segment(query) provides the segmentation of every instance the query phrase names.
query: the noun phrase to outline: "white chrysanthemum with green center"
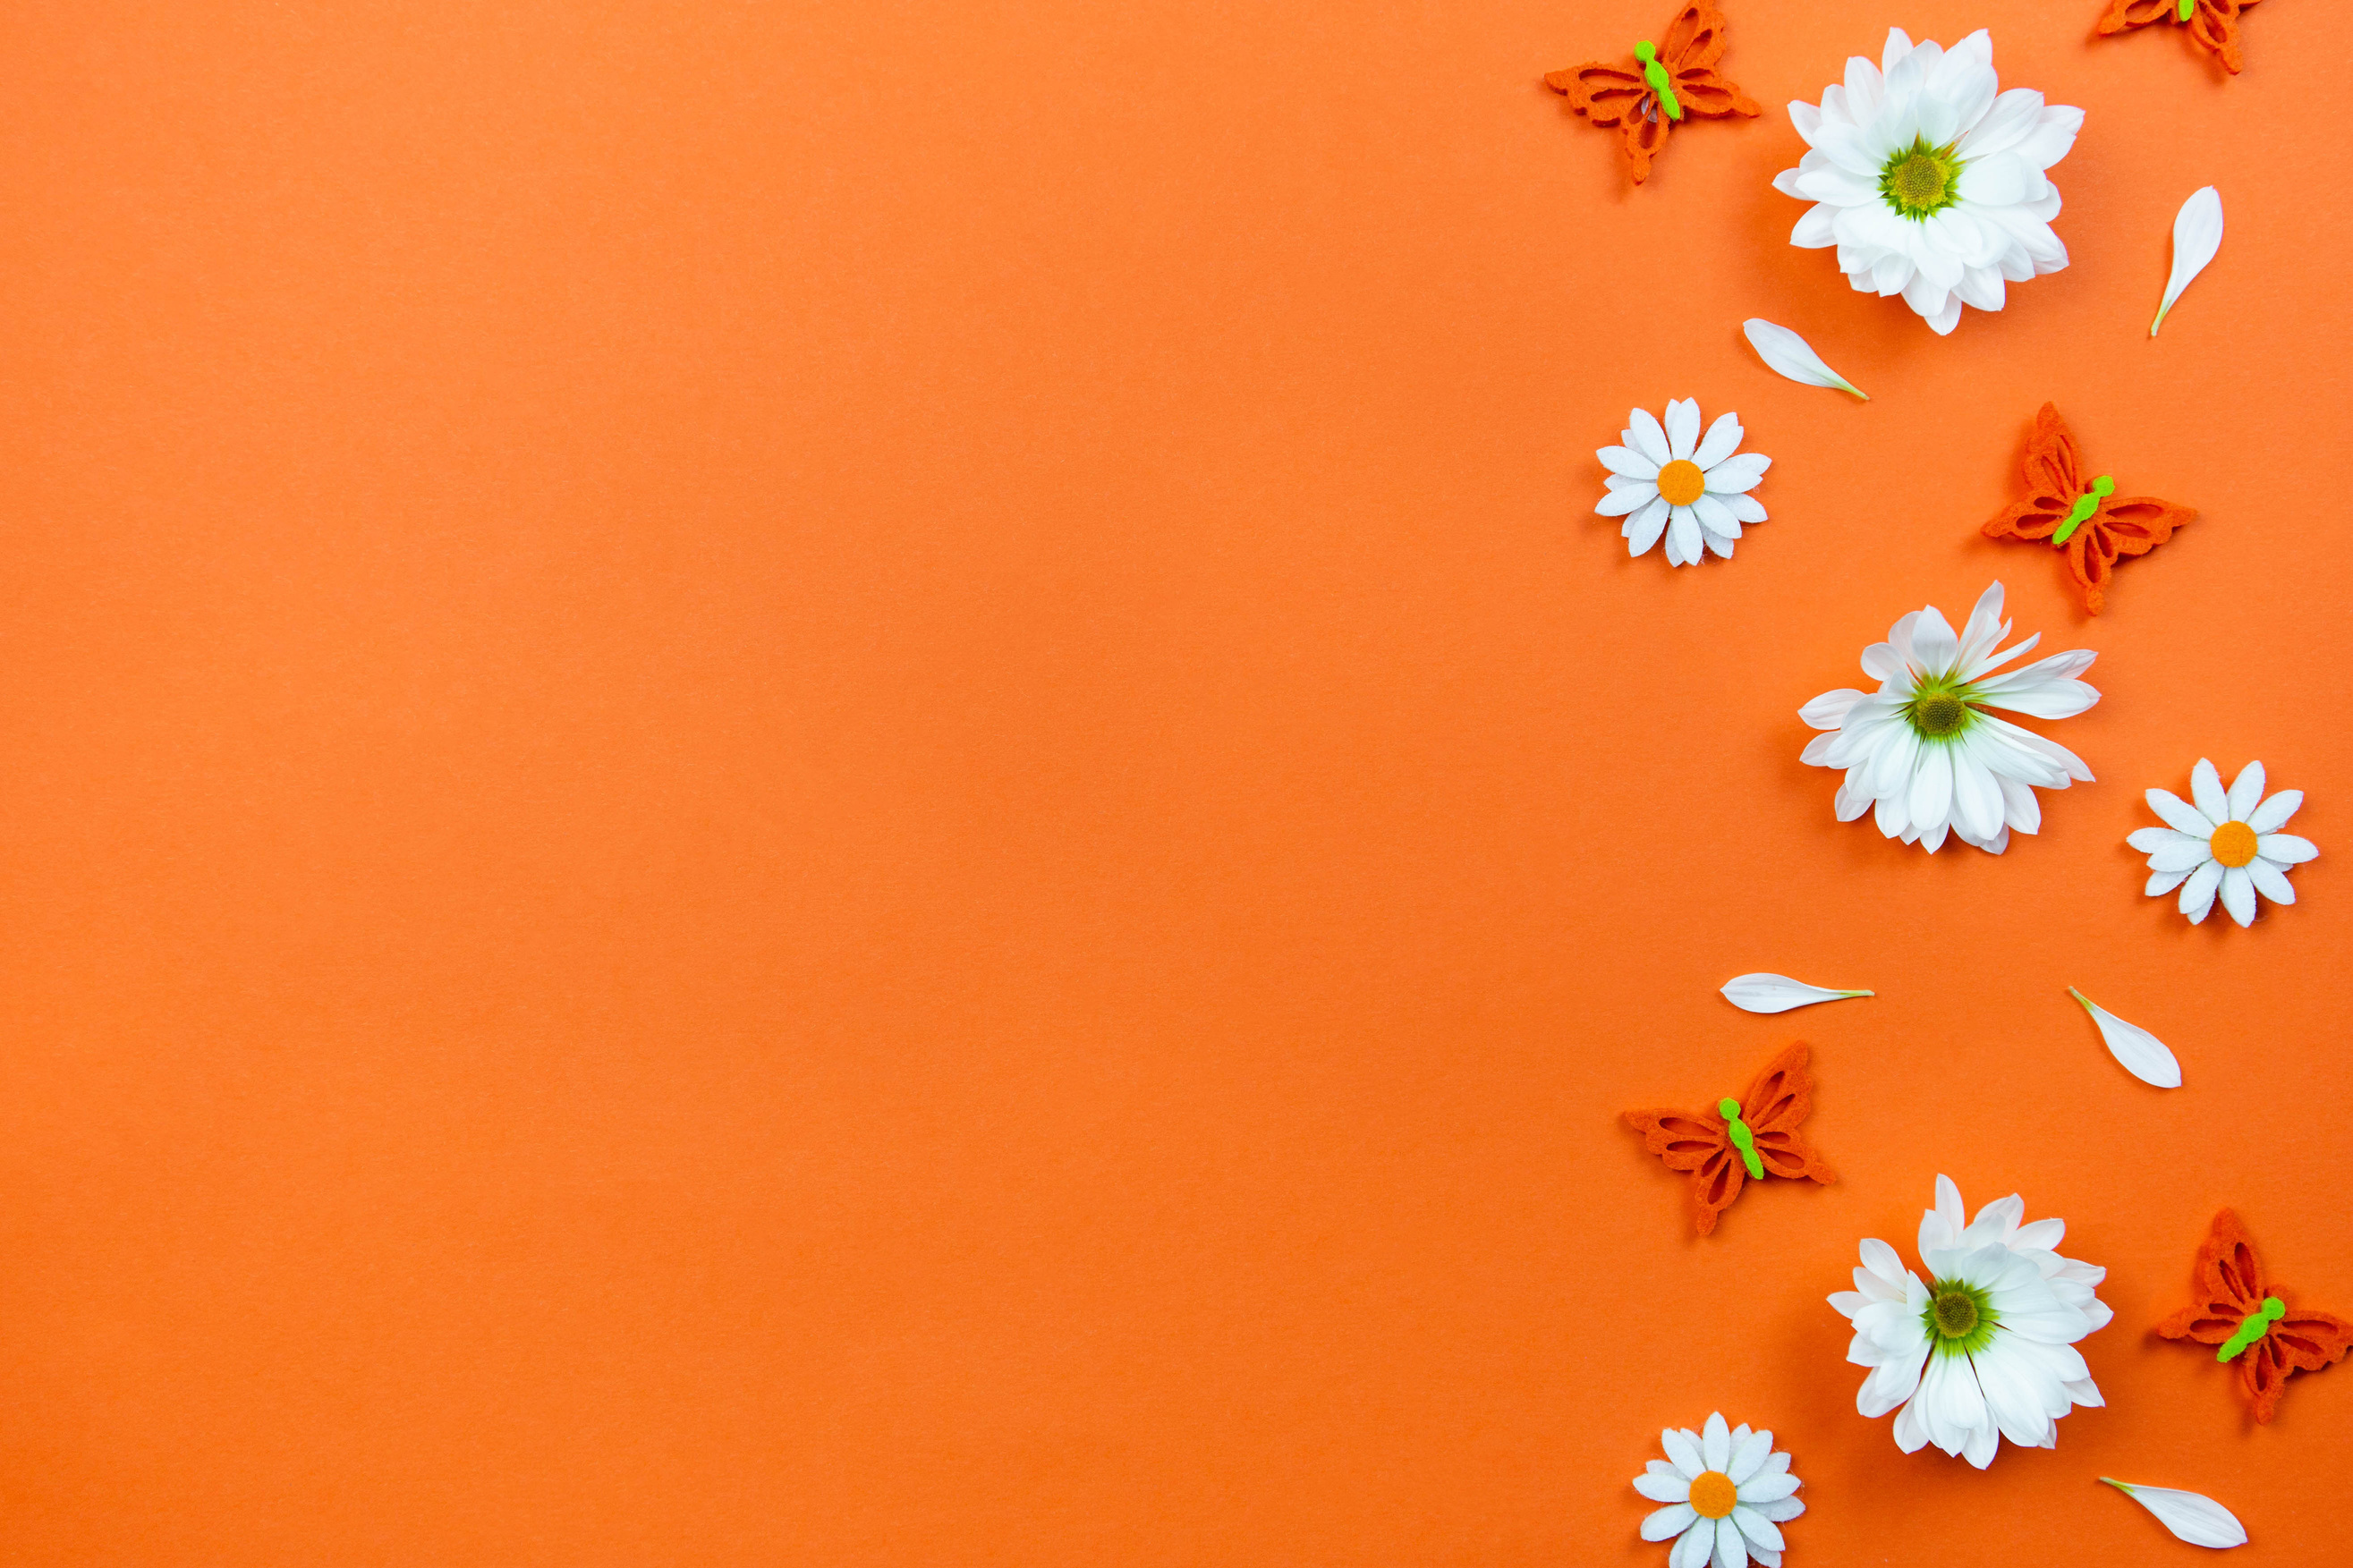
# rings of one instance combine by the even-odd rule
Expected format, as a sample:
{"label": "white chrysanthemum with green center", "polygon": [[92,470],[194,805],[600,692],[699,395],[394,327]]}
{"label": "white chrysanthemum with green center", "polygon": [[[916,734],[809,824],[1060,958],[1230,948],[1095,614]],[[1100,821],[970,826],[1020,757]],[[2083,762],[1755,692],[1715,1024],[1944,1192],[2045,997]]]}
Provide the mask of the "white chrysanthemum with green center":
{"label": "white chrysanthemum with green center", "polygon": [[1872,1369],[1857,1394],[1858,1411],[1871,1418],[1896,1411],[1893,1436],[1906,1454],[1931,1443],[1982,1469],[1990,1464],[2002,1438],[2022,1447],[2055,1447],[2056,1422],[2074,1405],[2097,1406],[2105,1403],[2075,1343],[2111,1321],[2114,1314],[2095,1295],[2105,1270],[2058,1255],[2065,1226],[2056,1218],[2023,1225],[2024,1203],[2015,1194],[1988,1205],[1967,1226],[1958,1188],[1940,1174],[1936,1206],[1924,1214],[1917,1247],[1930,1283],[1907,1271],[1893,1247],[1874,1238],[1862,1241],[1855,1290],[1837,1292],[1829,1300],[1855,1328],[1847,1360]]}
{"label": "white chrysanthemum with green center", "polygon": [[2002,709],[2045,720],[2071,718],[2098,702],[2098,690],[2076,678],[2094,661],[2094,652],[2075,649],[2003,674],[1995,672],[2038,644],[2039,635],[1999,652],[2012,626],[2000,618],[2005,592],[1998,582],[1986,590],[1958,637],[1934,605],[1908,614],[1893,625],[1888,641],[1865,649],[1862,668],[1882,682],[1874,694],[1847,688],[1821,694],[1799,711],[1807,723],[1828,733],[1813,738],[1801,756],[1809,764],[1846,770],[1835,805],[1839,820],[1851,822],[1871,809],[1883,834],[1936,851],[1949,833],[1994,854],[2005,851],[2011,829],[2033,835],[2041,823],[2035,788],[2063,789],[2094,776],[2076,754],[1986,710]]}
{"label": "white chrysanthemum with green center", "polygon": [[2069,256],[2050,226],[2062,203],[2045,173],[2069,152],[2084,119],[2081,109],[2049,105],[2031,89],[2000,92],[1989,34],[1980,29],[1947,51],[1933,41],[1915,46],[1902,29],[1892,29],[1879,67],[1860,57],[1849,60],[1844,84],[1827,87],[1820,105],[1792,102],[1792,122],[1812,149],[1773,183],[1784,194],[1817,204],[1798,222],[1790,240],[1802,248],[1836,248],[1841,269],[1856,290],[1901,297],[1941,335],[1955,329],[1965,305],[1997,311],[2005,304],[2007,284],[2063,269]]}

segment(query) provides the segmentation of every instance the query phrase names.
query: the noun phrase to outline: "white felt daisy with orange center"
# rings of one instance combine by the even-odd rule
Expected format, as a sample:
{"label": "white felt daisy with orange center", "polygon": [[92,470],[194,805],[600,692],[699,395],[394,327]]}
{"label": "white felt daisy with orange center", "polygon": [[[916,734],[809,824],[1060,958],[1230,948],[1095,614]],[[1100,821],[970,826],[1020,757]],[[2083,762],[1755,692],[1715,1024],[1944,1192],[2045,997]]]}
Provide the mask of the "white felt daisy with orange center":
{"label": "white felt daisy with orange center", "polygon": [[1632,409],[1620,446],[1600,448],[1596,456],[1609,471],[1608,492],[1595,509],[1598,515],[1627,519],[1621,530],[1632,556],[1643,555],[1664,536],[1667,560],[1675,566],[1697,563],[1705,549],[1729,559],[1745,525],[1767,521],[1766,510],[1751,494],[1772,462],[1768,457],[1737,450],[1745,434],[1736,414],[1725,414],[1703,435],[1701,411],[1695,400],[1670,401],[1663,423],[1642,408]]}
{"label": "white felt daisy with orange center", "polygon": [[2289,867],[2316,858],[2318,850],[2308,839],[2278,831],[2303,805],[2303,791],[2290,790],[2264,797],[2265,773],[2261,762],[2250,762],[2226,792],[2213,762],[2201,758],[2192,773],[2192,805],[2162,789],[2148,789],[2145,799],[2168,826],[2138,829],[2126,841],[2148,857],[2147,896],[2162,896],[2179,889],[2179,909],[2193,923],[2203,922],[2218,897],[2235,922],[2246,928],[2256,916],[2258,895],[2276,904],[2294,904],[2296,895],[2285,874]]}
{"label": "white felt daisy with orange center", "polygon": [[1652,1460],[1631,1485],[1645,1498],[1666,1505],[1646,1518],[1640,1532],[1647,1542],[1674,1541],[1667,1568],[1742,1568],[1752,1560],[1765,1568],[1780,1568],[1784,1542],[1778,1525],[1803,1514],[1805,1504],[1794,1495],[1803,1483],[1789,1472],[1790,1456],[1774,1449],[1772,1432],[1727,1426],[1720,1412],[1710,1415],[1702,1432],[1670,1428],[1661,1434],[1667,1462]]}

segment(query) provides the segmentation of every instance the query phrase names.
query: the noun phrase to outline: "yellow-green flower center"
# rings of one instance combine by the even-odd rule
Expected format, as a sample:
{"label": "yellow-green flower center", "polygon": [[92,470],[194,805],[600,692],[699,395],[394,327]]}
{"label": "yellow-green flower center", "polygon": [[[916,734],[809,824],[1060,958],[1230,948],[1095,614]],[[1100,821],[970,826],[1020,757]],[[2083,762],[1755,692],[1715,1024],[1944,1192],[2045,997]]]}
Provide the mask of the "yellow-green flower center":
{"label": "yellow-green flower center", "polygon": [[1937,1279],[1929,1288],[1929,1300],[1920,1315],[1933,1349],[1941,1355],[1953,1356],[1974,1353],[1989,1347],[2000,1319],[1986,1290],[1963,1279]]}
{"label": "yellow-green flower center", "polygon": [[1969,707],[1957,697],[1948,692],[1939,692],[1916,700],[1912,710],[1913,724],[1919,732],[1930,738],[1942,739],[1955,734],[1966,725],[1970,715]]}
{"label": "yellow-green flower center", "polygon": [[1911,147],[1898,150],[1883,165],[1879,185],[1886,204],[1901,216],[1918,221],[1957,202],[1957,184],[1962,163],[1951,143],[1940,148],[1931,147],[1923,137],[1916,137]]}

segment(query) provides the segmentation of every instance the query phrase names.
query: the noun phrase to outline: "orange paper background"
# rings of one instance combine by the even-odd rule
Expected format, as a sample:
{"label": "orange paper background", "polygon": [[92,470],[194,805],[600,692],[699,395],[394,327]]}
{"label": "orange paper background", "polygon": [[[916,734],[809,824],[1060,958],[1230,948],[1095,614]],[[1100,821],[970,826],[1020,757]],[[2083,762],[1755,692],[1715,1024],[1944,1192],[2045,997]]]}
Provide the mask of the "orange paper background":
{"label": "orange paper background", "polygon": [[[2248,1521],[2247,1565],[2342,1561],[2353,1370],[2300,1378],[2262,1431],[2211,1359],[2154,1340],[2216,1206],[2237,1205],[2299,1299],[2353,1315],[2343,1008],[2353,835],[2343,123],[2309,76],[2337,37],[2328,6],[2275,0],[2248,16],[2248,74],[2225,81],[2175,33],[2094,41],[2097,0],[1736,0],[1728,69],[1769,114],[1679,132],[1644,190],[1536,78],[1657,33],[1668,0],[1419,5],[579,0],[355,5],[93,0],[15,10],[0,60],[0,1558],[15,1565],[1662,1564],[1629,1486],[1669,1421],[1769,1424],[1808,1482],[1790,1563],[2192,1561],[2096,1475],[2210,1491]],[[2002,76],[2091,114],[2058,178],[2073,264],[1944,339],[1783,242],[1800,208],[1767,185],[1802,150],[1786,118],[1895,24],[1945,41],[1990,23]],[[2110,1404],[1980,1475],[1857,1417],[1835,1290],[1866,1234],[1909,1245],[1936,1173],[2066,1220],[2119,1318],[2084,1346]],[[1908,849],[1838,823],[1795,712],[1912,606],[1960,615],[1995,576],[2049,647],[2095,647],[2102,705],[2053,731],[2096,770],[2005,857]],[[1815,1042],[1831,1188],[1751,1190],[1706,1243],[1618,1110],[1729,1093],[1792,1035]],[[1673,573],[1588,513],[1628,407],[1736,408],[1774,466],[1736,561]],[[2122,841],[2202,754],[2310,792],[2296,908],[2189,929]],[[2083,620],[2047,552],[1981,540],[2042,400],[2068,415],[2095,469],[2204,513]],[[2150,342],[2175,208],[2209,182],[2230,208],[2222,257]],[[1767,375],[1737,336],[1750,314],[1792,325],[1876,397],[1867,406]],[[2104,1054],[2070,984],[2172,1043],[2188,1087],[2147,1089]],[[1735,1013],[1714,988],[1760,968],[1880,995],[1776,1020]]]}

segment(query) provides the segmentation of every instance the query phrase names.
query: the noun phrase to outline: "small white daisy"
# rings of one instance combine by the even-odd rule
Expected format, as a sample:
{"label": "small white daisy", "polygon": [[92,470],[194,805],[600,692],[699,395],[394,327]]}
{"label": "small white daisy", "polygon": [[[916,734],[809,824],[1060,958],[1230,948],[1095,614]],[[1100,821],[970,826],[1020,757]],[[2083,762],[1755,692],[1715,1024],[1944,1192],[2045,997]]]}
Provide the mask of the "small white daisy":
{"label": "small white daisy", "polygon": [[1803,1483],[1789,1472],[1790,1456],[1774,1449],[1772,1432],[1728,1427],[1720,1413],[1710,1415],[1703,1432],[1669,1428],[1661,1434],[1668,1462],[1652,1460],[1631,1485],[1646,1499],[1667,1504],[1646,1517],[1640,1532],[1646,1542],[1675,1541],[1668,1568],[1743,1568],[1752,1559],[1763,1568],[1779,1568],[1785,1542],[1778,1526],[1804,1513],[1805,1504],[1794,1495]]}
{"label": "small white daisy", "polygon": [[1772,463],[1768,456],[1737,451],[1745,432],[1735,414],[1725,414],[1701,437],[1702,416],[1696,400],[1670,401],[1663,424],[1642,408],[1632,409],[1620,446],[1599,449],[1597,457],[1609,473],[1607,494],[1594,510],[1600,516],[1627,518],[1621,531],[1633,557],[1646,553],[1664,534],[1670,564],[1689,566],[1702,559],[1703,545],[1728,560],[1744,525],[1767,521],[1767,510],[1750,494]]}
{"label": "small white daisy", "polygon": [[2279,831],[2303,805],[2303,792],[2290,789],[2264,798],[2265,774],[2261,762],[2250,762],[2225,793],[2212,761],[2201,759],[2192,773],[2193,806],[2164,789],[2148,789],[2145,799],[2168,826],[2141,828],[2127,837],[2131,847],[2147,854],[2151,873],[2145,892],[2155,898],[2179,889],[2179,909],[2193,924],[2204,921],[2219,895],[2224,907],[2242,928],[2250,925],[2257,911],[2257,895],[2283,906],[2296,901],[2285,868],[2316,858],[2318,850],[2308,839]]}

